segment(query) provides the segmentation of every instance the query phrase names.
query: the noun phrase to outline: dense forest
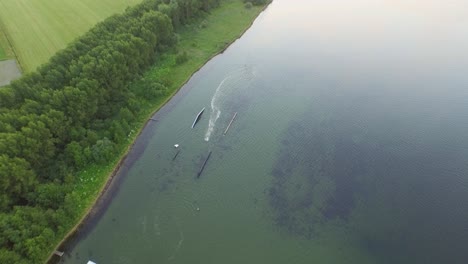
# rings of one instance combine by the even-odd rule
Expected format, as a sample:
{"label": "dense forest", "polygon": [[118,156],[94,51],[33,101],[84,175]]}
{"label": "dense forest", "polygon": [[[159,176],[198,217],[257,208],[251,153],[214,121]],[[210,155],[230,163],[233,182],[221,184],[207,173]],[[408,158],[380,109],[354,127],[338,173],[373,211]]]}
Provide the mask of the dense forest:
{"label": "dense forest", "polygon": [[[136,80],[166,52],[177,52],[177,29],[203,15],[223,0],[148,0],[136,6],[129,8],[122,14],[112,16],[97,25],[88,32],[52,57],[47,63],[8,86],[0,88],[0,263],[39,263],[44,261],[54,243],[62,237],[79,217],[75,206],[77,197],[72,195],[77,172],[94,164],[106,164],[114,157],[117,147],[125,143],[135,118],[143,102],[167,95],[166,88],[170,83],[170,78],[163,78],[148,85],[128,85]],[[188,54],[178,54],[176,63],[183,63]]]}

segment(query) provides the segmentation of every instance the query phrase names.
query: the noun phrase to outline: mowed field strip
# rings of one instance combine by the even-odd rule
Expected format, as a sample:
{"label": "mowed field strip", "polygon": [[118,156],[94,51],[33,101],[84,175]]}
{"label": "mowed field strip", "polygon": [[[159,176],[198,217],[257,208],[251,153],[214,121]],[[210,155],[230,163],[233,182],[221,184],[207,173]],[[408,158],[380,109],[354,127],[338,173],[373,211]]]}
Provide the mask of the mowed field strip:
{"label": "mowed field strip", "polygon": [[83,34],[98,22],[115,13],[120,13],[127,7],[141,2],[143,0],[0,0],[0,20],[2,28],[8,36],[22,67],[24,72],[29,72],[33,70],[38,66],[46,62],[54,53],[63,48],[69,43],[77,37]]}
{"label": "mowed field strip", "polygon": [[3,30],[0,24],[0,61],[5,60],[10,58],[14,58],[13,53],[7,39],[5,34],[4,34]]}

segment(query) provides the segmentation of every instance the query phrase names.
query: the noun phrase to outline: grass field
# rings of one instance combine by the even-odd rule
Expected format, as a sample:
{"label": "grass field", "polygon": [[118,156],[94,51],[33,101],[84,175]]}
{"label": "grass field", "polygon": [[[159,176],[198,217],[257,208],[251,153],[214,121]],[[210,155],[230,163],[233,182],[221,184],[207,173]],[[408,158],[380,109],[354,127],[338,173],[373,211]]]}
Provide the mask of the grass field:
{"label": "grass field", "polygon": [[[63,48],[74,39],[84,33],[96,23],[115,13],[122,12],[126,7],[141,2],[141,0],[0,0],[0,25],[8,36],[15,51],[21,66],[25,72],[29,72],[33,70],[38,66],[44,63],[57,51]],[[13,56],[7,52],[9,48],[3,39],[0,32],[0,60]]]}
{"label": "grass field", "polygon": [[4,33],[0,24],[0,61],[8,59],[14,58],[14,56],[12,50]]}
{"label": "grass field", "polygon": [[[6,49],[8,46],[0,41],[0,61],[8,58],[6,53]],[[1,38],[3,36],[0,36],[0,37]],[[1,34],[1,31],[0,33]]]}
{"label": "grass field", "polygon": [[0,48],[0,61],[6,59],[7,59],[6,53],[4,49],[4,47],[3,49],[1,45]]}

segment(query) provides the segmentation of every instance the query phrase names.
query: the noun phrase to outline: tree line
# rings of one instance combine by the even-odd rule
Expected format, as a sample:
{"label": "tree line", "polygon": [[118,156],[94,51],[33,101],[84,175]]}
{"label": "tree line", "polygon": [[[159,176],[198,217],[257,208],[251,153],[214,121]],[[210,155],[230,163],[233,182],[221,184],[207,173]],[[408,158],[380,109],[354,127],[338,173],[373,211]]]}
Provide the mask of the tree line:
{"label": "tree line", "polygon": [[220,4],[220,0],[147,0],[136,6],[129,8],[122,14],[114,15],[99,23],[85,34],[57,53],[45,64],[0,90],[0,263],[40,263],[46,258],[53,243],[66,233],[79,212],[75,206],[77,197],[72,195],[76,172],[92,164],[106,164],[115,154],[117,147],[127,139],[136,115],[140,110],[141,102],[165,95],[169,78],[162,78],[150,84],[130,88],[129,83],[137,79],[165,53],[172,49],[177,43],[176,30]]}

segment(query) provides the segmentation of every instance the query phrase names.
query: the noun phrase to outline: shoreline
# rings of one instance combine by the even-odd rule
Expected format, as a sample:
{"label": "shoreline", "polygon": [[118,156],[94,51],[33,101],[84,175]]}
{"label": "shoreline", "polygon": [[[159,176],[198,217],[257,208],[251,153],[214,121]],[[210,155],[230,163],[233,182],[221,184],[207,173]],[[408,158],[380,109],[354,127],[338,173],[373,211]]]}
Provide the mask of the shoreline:
{"label": "shoreline", "polygon": [[192,78],[196,74],[208,63],[214,58],[219,55],[221,55],[234,43],[238,40],[250,29],[261,14],[268,8],[272,1],[270,1],[263,6],[255,17],[234,39],[230,41],[222,48],[218,51],[215,52],[210,56],[190,74],[180,86],[173,90],[171,94],[164,100],[147,116],[142,120],[145,120],[134,137],[131,142],[124,150],[122,155],[118,158],[118,162],[114,165],[112,170],[108,175],[98,192],[95,198],[85,210],[83,216],[78,221],[63,238],[60,242],[58,242],[49,255],[49,256],[45,261],[45,263],[54,263],[59,262],[60,258],[56,261],[54,260],[56,256],[54,252],[66,246],[66,244],[72,240],[77,233],[83,228],[94,215],[95,210],[99,210],[99,203],[114,186],[112,186],[116,181],[116,177],[122,166],[125,162],[130,152],[135,146],[138,140],[149,123],[153,121],[151,118],[156,114],[174,98],[180,91]]}

